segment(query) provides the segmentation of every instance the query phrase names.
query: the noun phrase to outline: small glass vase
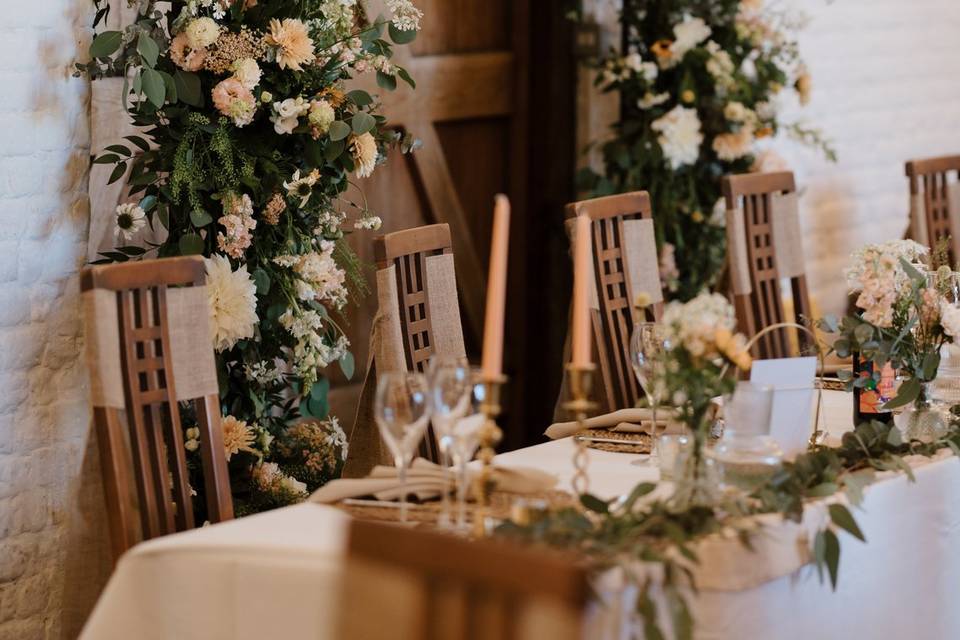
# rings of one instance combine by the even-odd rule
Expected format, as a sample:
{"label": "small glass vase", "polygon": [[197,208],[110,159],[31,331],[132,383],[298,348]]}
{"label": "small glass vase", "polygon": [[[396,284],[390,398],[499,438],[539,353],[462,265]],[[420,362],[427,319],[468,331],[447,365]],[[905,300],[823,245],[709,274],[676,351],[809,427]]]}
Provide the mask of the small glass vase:
{"label": "small glass vase", "polygon": [[724,416],[725,428],[721,440],[706,454],[713,460],[721,492],[731,490],[749,494],[761,486],[781,468],[783,454],[777,443],[770,435],[773,398],[773,388],[741,380],[725,405]]}
{"label": "small glass vase", "polygon": [[949,430],[952,417],[951,412],[952,403],[943,402],[941,393],[944,389],[944,380],[940,385],[936,385],[935,381],[923,383],[920,395],[916,401],[894,415],[894,423],[901,433],[904,442],[915,441],[926,443],[931,443],[944,436]]}
{"label": "small glass vase", "polygon": [[680,509],[702,506],[713,506],[719,501],[720,495],[718,488],[716,469],[713,460],[706,455],[704,442],[698,447],[696,443],[696,436],[690,436],[676,451],[672,476],[674,487],[672,499],[674,506]]}

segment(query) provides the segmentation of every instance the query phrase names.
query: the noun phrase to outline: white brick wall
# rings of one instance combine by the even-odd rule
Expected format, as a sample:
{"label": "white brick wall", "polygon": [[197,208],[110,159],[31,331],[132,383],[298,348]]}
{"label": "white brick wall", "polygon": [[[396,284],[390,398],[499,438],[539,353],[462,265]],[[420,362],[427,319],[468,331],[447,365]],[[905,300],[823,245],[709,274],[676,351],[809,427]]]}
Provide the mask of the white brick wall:
{"label": "white brick wall", "polygon": [[834,142],[839,154],[839,163],[832,164],[794,144],[777,142],[776,148],[796,172],[799,187],[804,189],[801,201],[807,263],[812,293],[824,312],[840,313],[846,304],[845,287],[839,271],[846,266],[849,253],[863,243],[902,237],[908,221],[908,187],[903,164],[913,158],[960,152],[960,84],[954,76],[954,62],[960,54],[960,4],[954,0],[841,0],[789,0],[788,4],[807,12],[811,19],[799,42],[814,78],[813,100],[801,117],[821,127]]}
{"label": "white brick wall", "polygon": [[38,2],[4,1],[0,13],[0,175],[0,640],[31,640],[37,638],[74,638],[101,585],[108,565],[96,455],[90,441],[90,421],[79,319],[77,271],[84,259],[88,224],[87,177],[89,162],[88,83],[71,77],[71,67],[89,19],[90,0],[45,0]]}

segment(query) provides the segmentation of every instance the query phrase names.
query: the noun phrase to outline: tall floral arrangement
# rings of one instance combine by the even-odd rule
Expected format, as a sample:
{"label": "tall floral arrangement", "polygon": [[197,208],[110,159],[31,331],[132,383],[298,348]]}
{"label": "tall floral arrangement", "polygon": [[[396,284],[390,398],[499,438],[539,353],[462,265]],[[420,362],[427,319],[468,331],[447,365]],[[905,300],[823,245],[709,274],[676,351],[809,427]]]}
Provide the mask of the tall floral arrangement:
{"label": "tall floral arrangement", "polygon": [[580,174],[580,187],[599,195],[643,189],[651,193],[661,254],[661,274],[674,297],[689,299],[717,279],[725,254],[724,210],[719,183],[724,174],[748,172],[758,161],[758,141],[783,131],[822,149],[832,158],[833,152],[816,131],[795,123],[784,123],[779,114],[788,93],[795,93],[803,105],[810,99],[811,79],[798,53],[795,36],[803,19],[757,0],[625,0],[621,16],[625,47],[600,59],[596,83],[606,91],[618,91],[621,98],[621,118],[612,127],[612,138],[602,144],[604,167],[602,175],[587,169]]}
{"label": "tall floral arrangement", "polygon": [[[143,131],[107,148],[94,162],[116,165],[109,182],[127,179],[129,200],[116,209],[116,249],[102,254],[105,261],[198,254],[206,256],[213,331],[210,342],[217,354],[225,443],[239,513],[290,503],[339,473],[347,448],[342,428],[328,413],[326,368],[336,362],[349,378],[355,365],[338,318],[351,293],[365,291],[361,265],[344,240],[353,230],[378,229],[381,220],[365,206],[349,202],[343,195],[355,179],[370,176],[393,145],[409,152],[415,141],[388,128],[375,97],[346,83],[361,74],[375,74],[379,87],[392,91],[400,80],[415,85],[408,72],[391,61],[394,46],[413,41],[423,14],[408,0],[386,0],[389,15],[373,17],[358,0],[193,0],[168,2],[130,1],[137,9],[137,19],[120,31],[99,31],[91,41],[89,62],[78,64],[78,75],[124,77],[121,99],[134,124]],[[95,0],[95,30],[110,12],[106,0]],[[187,449],[197,449],[196,431],[187,430]],[[148,226],[159,242],[144,237]]]}

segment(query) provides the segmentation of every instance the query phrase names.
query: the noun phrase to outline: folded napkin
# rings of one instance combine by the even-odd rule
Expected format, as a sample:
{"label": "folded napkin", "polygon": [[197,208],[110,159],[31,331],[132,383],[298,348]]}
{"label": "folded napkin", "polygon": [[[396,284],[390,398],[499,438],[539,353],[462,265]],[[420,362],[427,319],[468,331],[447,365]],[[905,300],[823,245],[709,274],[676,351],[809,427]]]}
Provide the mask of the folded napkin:
{"label": "folded napkin", "polygon": [[[652,425],[652,410],[648,408],[628,408],[589,418],[584,423],[584,427],[590,429],[608,429],[613,431],[637,433],[650,433]],[[581,427],[576,421],[552,424],[544,434],[551,439],[559,439],[571,436],[580,431]],[[670,407],[658,408],[657,423],[658,428],[670,431],[674,424],[674,410]]]}
{"label": "folded napkin", "polygon": [[[400,499],[401,491],[396,468],[391,466],[376,466],[367,478],[335,480],[325,485],[312,494],[309,501],[320,503],[334,503],[349,498],[356,498],[373,495],[376,499],[386,501]],[[530,468],[515,468],[493,467],[493,479],[498,490],[513,493],[535,493],[552,489],[557,483],[557,477],[539,470]],[[422,501],[439,496],[445,484],[445,473],[442,467],[419,457],[413,463],[407,473],[406,491]]]}

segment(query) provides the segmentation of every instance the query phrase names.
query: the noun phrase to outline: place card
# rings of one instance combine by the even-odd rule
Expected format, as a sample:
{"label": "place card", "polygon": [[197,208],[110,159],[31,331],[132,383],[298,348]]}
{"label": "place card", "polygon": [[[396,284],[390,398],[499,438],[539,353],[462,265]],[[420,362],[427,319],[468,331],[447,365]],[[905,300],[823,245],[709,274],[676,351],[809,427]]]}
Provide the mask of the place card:
{"label": "place card", "polygon": [[770,434],[782,450],[786,460],[791,460],[805,451],[812,431],[813,407],[817,361],[815,357],[790,358],[754,361],[751,372],[751,382],[774,387],[774,394]]}

